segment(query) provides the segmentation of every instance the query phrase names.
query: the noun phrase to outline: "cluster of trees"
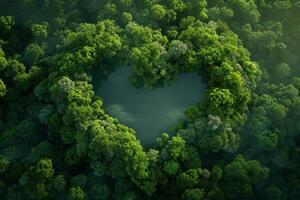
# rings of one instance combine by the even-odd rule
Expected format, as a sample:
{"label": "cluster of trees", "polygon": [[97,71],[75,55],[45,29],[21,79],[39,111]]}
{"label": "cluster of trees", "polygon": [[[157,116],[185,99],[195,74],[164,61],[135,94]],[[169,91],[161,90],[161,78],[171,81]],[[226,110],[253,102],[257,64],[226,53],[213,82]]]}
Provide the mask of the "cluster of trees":
{"label": "cluster of trees", "polygon": [[[300,0],[292,0],[105,0],[101,1],[93,0],[11,0],[0,2],[0,199],[64,199],[73,200],[124,199],[128,200],[143,199],[181,199],[185,200],[218,199],[299,199],[300,177],[300,125],[300,59],[299,49],[300,39]],[[94,96],[91,72],[95,70],[103,77],[107,77],[115,63],[130,64],[134,71],[129,80],[138,87],[156,88],[174,83],[179,73],[195,72],[202,76],[208,87],[205,102],[198,105],[192,105],[185,113],[185,119],[178,123],[175,137],[164,133],[151,148],[142,147],[134,132],[106,113],[101,97]]]}

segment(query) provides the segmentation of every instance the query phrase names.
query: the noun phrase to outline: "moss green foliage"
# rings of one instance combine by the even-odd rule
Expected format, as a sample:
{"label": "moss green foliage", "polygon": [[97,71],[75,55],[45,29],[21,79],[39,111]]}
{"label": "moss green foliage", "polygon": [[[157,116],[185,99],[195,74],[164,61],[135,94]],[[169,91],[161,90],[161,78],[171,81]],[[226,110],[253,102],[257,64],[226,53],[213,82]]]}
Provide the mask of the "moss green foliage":
{"label": "moss green foliage", "polygon": [[[96,0],[5,0],[0,2],[0,200],[24,199],[43,200],[49,199],[92,200],[124,199],[129,200],[147,199],[198,200],[248,199],[287,200],[300,198],[300,139],[299,135],[300,129],[300,56],[299,52],[300,34],[300,1],[294,0]],[[185,119],[178,124],[175,137],[164,133],[151,148],[143,147],[135,136],[135,132],[107,114],[100,97],[94,95],[91,72],[96,70],[104,78],[110,73],[115,63],[128,64],[134,68],[130,81],[138,87],[155,88],[175,83],[178,74],[191,72],[201,74],[208,87],[204,103],[192,106],[185,113]]]}

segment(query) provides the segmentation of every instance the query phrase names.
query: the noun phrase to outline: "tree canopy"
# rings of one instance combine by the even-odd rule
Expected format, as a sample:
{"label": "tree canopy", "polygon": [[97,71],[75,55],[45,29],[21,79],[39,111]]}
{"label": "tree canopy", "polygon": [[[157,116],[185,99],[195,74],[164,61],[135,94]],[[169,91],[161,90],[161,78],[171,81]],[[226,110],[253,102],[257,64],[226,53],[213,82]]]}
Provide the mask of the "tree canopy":
{"label": "tree canopy", "polygon": [[[100,1],[92,0],[5,0],[0,2],[0,199],[7,200],[17,199],[44,200],[48,199],[93,200],[123,199],[130,200],[147,199],[182,200],[233,200],[237,199],[296,200],[300,198],[300,136],[300,55],[299,51],[300,37],[300,0],[292,0],[104,0]],[[143,146],[133,130],[109,115],[104,105],[105,100],[95,94],[93,72],[97,71],[102,82],[119,63],[132,67],[131,83],[135,86],[151,89],[173,85],[181,73],[195,73],[201,75],[207,86],[204,102],[200,102],[186,110],[183,118],[174,129],[175,135],[163,133],[152,146]]]}

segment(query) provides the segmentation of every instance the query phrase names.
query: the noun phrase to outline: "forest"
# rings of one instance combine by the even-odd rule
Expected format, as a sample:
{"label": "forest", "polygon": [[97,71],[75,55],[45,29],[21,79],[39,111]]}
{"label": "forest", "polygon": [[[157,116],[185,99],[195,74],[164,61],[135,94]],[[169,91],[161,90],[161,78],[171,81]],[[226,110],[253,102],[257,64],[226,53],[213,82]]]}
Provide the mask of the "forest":
{"label": "forest", "polygon": [[[202,200],[300,200],[300,0],[0,0],[0,200]],[[133,68],[129,80],[134,87],[152,90],[174,85],[180,75],[190,73],[198,74],[206,85],[203,100],[188,107],[183,113],[184,117],[176,123],[172,133],[160,133],[153,145],[144,145],[137,136],[136,131],[108,113],[105,104],[106,100],[95,91],[95,81],[105,81],[115,69],[127,65]]]}

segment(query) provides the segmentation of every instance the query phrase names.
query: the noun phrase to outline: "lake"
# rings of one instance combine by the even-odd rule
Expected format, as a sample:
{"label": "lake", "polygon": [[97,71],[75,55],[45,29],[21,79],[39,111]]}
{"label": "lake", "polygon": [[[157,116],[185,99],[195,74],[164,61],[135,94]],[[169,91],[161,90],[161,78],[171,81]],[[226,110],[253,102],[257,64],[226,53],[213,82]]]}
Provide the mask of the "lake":
{"label": "lake", "polygon": [[[165,132],[172,135],[172,129],[180,119],[184,118],[184,112],[188,107],[203,101],[206,86],[198,75],[193,73],[183,74],[178,75],[177,81],[172,85],[161,88],[157,88],[152,90],[144,88],[137,88],[132,85],[129,80],[129,76],[133,73],[131,67],[118,67],[112,72],[110,74],[107,79],[101,83],[95,83],[94,86],[96,95],[104,99],[104,107],[111,116],[118,119],[122,123],[135,130],[138,139],[144,144],[148,145],[153,144],[160,135]],[[97,79],[96,73],[92,78]]]}

